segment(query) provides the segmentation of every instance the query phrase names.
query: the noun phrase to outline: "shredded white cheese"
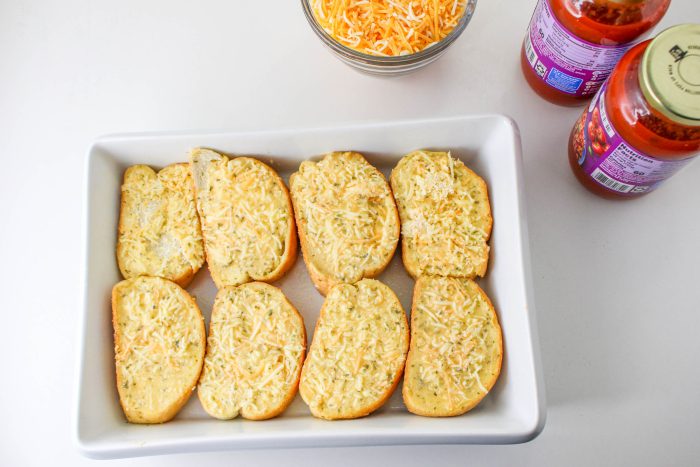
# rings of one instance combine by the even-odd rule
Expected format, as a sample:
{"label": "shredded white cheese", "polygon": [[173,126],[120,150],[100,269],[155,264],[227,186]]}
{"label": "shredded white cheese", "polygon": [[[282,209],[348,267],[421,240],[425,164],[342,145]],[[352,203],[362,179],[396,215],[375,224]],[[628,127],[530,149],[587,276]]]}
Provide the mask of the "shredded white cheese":
{"label": "shredded white cheese", "polygon": [[354,285],[342,284],[333,288],[327,297],[322,309],[302,376],[299,391],[314,415],[323,418],[352,418],[365,415],[375,408],[387,397],[403,367],[408,346],[408,328],[404,311],[394,293],[386,286],[378,281],[365,279]]}
{"label": "shredded white cheese", "polygon": [[125,278],[129,278],[144,275],[163,277],[172,280],[196,272],[204,263],[204,250],[199,219],[196,211],[195,196],[189,169],[186,164],[176,164],[165,168],[156,174],[149,166],[140,165],[131,167],[127,170],[122,188],[122,206],[117,249],[119,265]]}
{"label": "shredded white cheese", "polygon": [[194,387],[201,368],[204,351],[204,329],[202,316],[197,307],[177,285],[163,279],[152,277],[141,277],[120,282],[113,290],[115,338],[115,358],[119,393],[128,416],[147,417],[161,412],[169,407]]}
{"label": "shredded white cheese", "polygon": [[417,151],[406,156],[402,159],[392,173],[391,181],[402,224],[403,252],[406,266],[414,277],[422,275],[446,275],[458,277],[474,277],[485,273],[489,251],[488,241],[491,229],[491,216],[486,184],[460,161],[452,158],[450,154],[424,151]]}
{"label": "shredded white cheese", "polygon": [[[293,228],[291,207],[288,201],[286,190],[282,187],[275,173],[261,162],[251,158],[239,157],[230,160],[223,155],[220,159],[203,162],[196,172],[201,172],[197,178],[197,196],[208,263],[217,286],[238,285],[253,279],[264,280],[280,268],[290,247],[288,243],[289,231]],[[195,154],[193,162],[196,167],[200,163]]]}
{"label": "shredded white cheese", "polygon": [[225,287],[217,294],[211,319],[206,359],[199,387],[199,397],[208,413],[218,418],[227,419],[236,417],[239,413],[248,418],[264,418],[279,409],[296,389],[306,344],[303,320],[278,288],[262,283],[251,283],[236,287]]}
{"label": "shredded white cheese", "polygon": [[353,283],[384,266],[394,253],[399,237],[399,222],[393,198],[384,176],[359,154],[349,152],[328,154],[319,162],[303,162],[298,172],[291,179],[291,190],[300,232],[306,244],[302,243],[305,260],[335,283],[343,282]]}
{"label": "shredded white cheese", "polygon": [[484,294],[473,281],[464,279],[424,276],[418,280],[412,318],[411,345],[404,383],[404,395],[408,394],[410,404],[424,413],[443,414],[460,413],[485,396],[499,374],[502,348],[500,329],[496,316]]}

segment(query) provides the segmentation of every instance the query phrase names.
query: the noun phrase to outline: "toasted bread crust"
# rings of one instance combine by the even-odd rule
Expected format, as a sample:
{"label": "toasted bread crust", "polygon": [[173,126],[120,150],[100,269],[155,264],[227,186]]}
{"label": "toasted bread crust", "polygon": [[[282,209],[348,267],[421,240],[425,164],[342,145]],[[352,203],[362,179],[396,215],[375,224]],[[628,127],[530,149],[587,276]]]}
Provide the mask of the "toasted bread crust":
{"label": "toasted bread crust", "polygon": [[[490,299],[476,283],[471,280],[455,278],[440,278],[428,276],[421,276],[415,284],[412,301],[411,320],[411,344],[406,361],[402,394],[404,402],[409,412],[417,415],[429,417],[449,417],[462,415],[475,407],[486,397],[497,381],[501,371],[503,355],[503,343],[501,329],[495,309]],[[418,304],[429,280],[448,280],[470,282],[475,288],[476,293],[486,304],[490,311],[492,318],[491,325],[495,327],[497,338],[495,342],[496,346],[495,352],[495,362],[492,366],[497,370],[481,382],[487,391],[473,398],[468,402],[451,409],[443,406],[432,408],[424,402],[413,398],[419,389],[411,386],[410,373],[414,371],[412,367],[417,357],[415,334],[418,328],[416,321]]]}
{"label": "toasted bread crust", "polygon": [[197,366],[192,379],[183,387],[183,391],[180,397],[159,413],[150,416],[129,406],[122,395],[124,380],[119,370],[118,353],[124,344],[121,333],[118,332],[120,312],[118,293],[121,288],[128,287],[136,281],[154,281],[157,287],[160,280],[166,286],[170,281],[156,277],[141,276],[136,278],[128,279],[120,282],[113,287],[111,297],[113,333],[116,365],[115,372],[120,405],[129,423],[144,424],[156,424],[170,421],[188,401],[198,382],[203,364],[206,344],[206,334],[203,316],[194,298],[178,285],[173,283],[177,288],[178,292],[199,316],[198,325],[194,331],[199,337],[201,351],[196,357]]}
{"label": "toasted bread crust", "polygon": [[[487,271],[489,256],[489,241],[493,224],[487,185],[483,179],[460,161],[451,157],[449,153],[425,151],[415,151],[403,157],[392,171],[390,179],[392,189],[396,198],[402,225],[402,259],[407,272],[415,279],[423,275],[436,275],[467,278],[484,277]],[[449,189],[443,195],[439,205],[448,207],[461,199],[471,198],[472,195],[465,192],[449,191],[457,189],[466,190],[468,184],[474,184],[475,188],[471,191],[477,199],[477,203],[470,206],[473,212],[479,214],[477,223],[482,224],[484,233],[478,254],[472,254],[467,250],[454,250],[456,243],[435,240],[435,234],[424,232],[420,234],[414,233],[432,229],[445,235],[449,235],[424,217],[426,209],[434,213],[428,205],[420,204],[419,218],[411,218],[409,214],[409,205],[419,203],[415,194],[409,194],[401,191],[401,178],[410,175],[410,166],[420,157],[426,157],[435,161],[445,157],[453,162],[455,175],[451,175]],[[456,214],[459,210],[441,217],[453,219],[452,225],[456,225],[457,218],[467,218],[468,213]],[[464,180],[458,185],[456,171],[464,172]],[[442,249],[442,259],[435,256],[437,246]],[[444,258],[452,259],[461,258],[461,263],[457,264]],[[420,246],[414,241],[419,235],[422,237]],[[447,187],[437,185],[437,192]],[[409,235],[406,230],[415,232]],[[425,196],[427,201],[431,196]]]}
{"label": "toasted bread crust", "polygon": [[[245,368],[245,354],[235,353],[221,355],[221,352],[227,350],[217,347],[214,351],[212,342],[208,342],[204,368],[200,377],[198,395],[203,407],[211,416],[224,420],[233,419],[239,415],[244,418],[252,420],[265,420],[275,417],[283,412],[293,400],[297,392],[303,363],[306,353],[306,333],[303,319],[296,308],[292,305],[280,289],[263,282],[253,282],[235,286],[228,286],[220,289],[215,302],[210,325],[210,339],[219,338],[219,334],[227,332],[214,318],[221,313],[228,313],[231,305],[226,301],[230,294],[246,292],[254,293],[258,291],[273,295],[275,299],[282,300],[286,312],[291,312],[292,316],[286,316],[295,322],[297,329],[285,330],[292,332],[298,331],[299,335],[295,342],[289,342],[284,345],[296,345],[301,347],[296,362],[296,372],[293,376],[293,382],[288,386],[283,398],[274,405],[266,407],[266,410],[257,411],[249,407],[248,396],[237,393],[239,399],[232,393],[227,395],[218,393],[214,397],[220,400],[224,399],[226,404],[223,408],[215,402],[211,405],[209,399],[213,394],[210,386],[217,383],[225,385],[233,383],[227,379],[217,380],[215,376],[210,376],[211,368],[209,359],[224,358],[232,358],[236,360],[225,373],[226,377],[230,371],[236,372],[230,368]],[[239,326],[234,329],[230,329],[234,334],[243,336],[246,331]],[[274,322],[274,318],[286,319],[282,316],[269,318],[268,322]],[[245,315],[245,320],[256,319],[250,315]],[[245,389],[246,385],[241,382],[240,388]],[[253,340],[256,345],[264,343]],[[228,360],[224,361],[224,365],[229,364]],[[220,327],[214,330],[215,325]],[[262,378],[265,375],[256,375]],[[251,334],[250,339],[255,339]]]}
{"label": "toasted bread crust", "polygon": [[[121,240],[129,234],[126,227],[126,218],[128,210],[136,208],[127,205],[127,198],[124,192],[130,173],[139,170],[147,170],[154,175],[156,179],[172,170],[182,167],[189,171],[189,165],[185,163],[175,163],[169,165],[157,172],[145,164],[128,167],[124,174],[122,188],[122,194],[120,198],[120,213],[118,225],[118,238],[116,252],[118,266],[123,278],[128,279],[142,275],[163,277],[174,282],[184,288],[189,284],[195,275],[203,265],[205,259],[201,228],[198,215],[195,208],[195,215],[192,219],[192,231],[197,240],[194,246],[194,253],[199,259],[192,264],[187,264],[182,267],[179,272],[172,274],[161,274],[153,268],[135,273],[130,272],[127,264],[130,251],[126,242]],[[194,203],[195,197],[194,186],[191,184],[183,187],[183,189],[191,189],[191,198]]]}
{"label": "toasted bread crust", "polygon": [[[326,296],[333,286],[342,283],[353,283],[365,278],[374,278],[381,274],[389,264],[396,250],[400,233],[400,227],[399,214],[392,193],[391,188],[382,173],[369,163],[361,154],[354,152],[334,152],[326,154],[321,162],[313,163],[308,161],[302,164],[330,164],[331,159],[340,160],[345,160],[348,164],[353,163],[360,164],[371,171],[375,175],[375,179],[383,182],[384,195],[388,201],[384,207],[389,208],[384,219],[389,219],[389,223],[393,224],[393,228],[388,235],[396,240],[390,241],[390,247],[386,252],[382,252],[379,263],[373,266],[366,267],[358,274],[351,278],[342,278],[322,269],[318,263],[318,258],[324,256],[325,252],[315,251],[307,231],[307,222],[303,217],[302,197],[301,188],[297,189],[297,181],[302,178],[301,170],[291,175],[290,180],[290,185],[292,193],[292,199],[301,247],[305,264],[314,285],[321,294]],[[330,217],[341,211],[336,210],[334,214],[329,214]],[[369,176],[366,181],[366,190],[369,180]],[[340,209],[340,203],[335,208]]]}
{"label": "toasted bread crust", "polygon": [[330,277],[320,272],[311,261],[307,261],[306,259],[309,254],[304,252],[309,251],[308,243],[306,241],[306,237],[303,229],[299,229],[298,233],[302,251],[302,256],[307,267],[307,271],[315,287],[321,295],[325,297],[333,286],[333,285],[337,285]]}
{"label": "toasted bread crust", "polygon": [[[389,293],[394,306],[401,310],[400,322],[401,332],[399,348],[404,349],[399,356],[400,364],[392,375],[391,382],[374,401],[355,410],[348,410],[344,407],[341,412],[332,413],[315,407],[312,401],[315,392],[310,381],[314,376],[311,361],[311,353],[315,351],[314,345],[319,345],[316,340],[319,335],[319,328],[321,324],[327,322],[328,309],[338,305],[327,297],[322,306],[319,317],[316,323],[314,333],[314,341],[311,346],[308,357],[304,364],[301,374],[300,391],[303,400],[309,405],[311,412],[315,417],[327,420],[334,420],[353,419],[367,416],[384,405],[394,392],[400,381],[403,373],[405,360],[409,344],[409,333],[406,315],[397,297],[390,288],[378,281],[371,279],[364,279],[355,285],[343,284],[334,285],[333,289],[340,287],[357,287],[362,283],[369,283],[374,282],[380,284]],[[386,364],[391,362],[382,362]]]}
{"label": "toasted bread crust", "polygon": [[287,225],[285,230],[284,249],[280,261],[268,274],[259,275],[249,271],[245,271],[246,280],[231,282],[222,278],[222,270],[231,266],[218,266],[212,255],[214,241],[208,233],[207,229],[203,227],[203,234],[205,253],[211,275],[217,287],[234,286],[253,281],[273,282],[282,278],[294,265],[297,255],[297,234],[293,207],[289,192],[285,184],[276,171],[266,164],[252,157],[236,157],[231,159],[227,156],[206,148],[197,148],[191,151],[190,160],[190,167],[193,173],[193,181],[195,188],[197,207],[203,225],[206,224],[207,215],[200,196],[200,187],[197,188],[194,158],[198,155],[208,153],[215,154],[219,159],[212,160],[229,162],[231,160],[249,161],[253,164],[264,169],[272,178],[283,194],[285,200],[287,216]]}

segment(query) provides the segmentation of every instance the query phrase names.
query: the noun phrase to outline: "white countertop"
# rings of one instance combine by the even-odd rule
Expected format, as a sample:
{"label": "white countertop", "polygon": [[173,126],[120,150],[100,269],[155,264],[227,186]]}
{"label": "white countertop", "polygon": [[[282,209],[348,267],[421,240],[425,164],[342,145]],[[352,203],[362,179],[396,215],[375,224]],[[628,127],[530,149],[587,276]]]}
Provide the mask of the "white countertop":
{"label": "white countertop", "polygon": [[[403,465],[568,465],[689,465],[699,459],[700,409],[697,398],[700,381],[700,268],[700,161],[691,165],[654,194],[633,202],[608,202],[585,192],[571,175],[566,156],[567,136],[580,110],[556,107],[534,96],[520,75],[518,53],[535,1],[481,0],[471,25],[443,58],[424,70],[402,78],[380,79],[353,72],[326,51],[307,25],[297,1],[254,2],[211,0],[197,2],[68,0],[60,2],[0,2],[0,186],[2,227],[0,231],[3,337],[0,342],[3,383],[0,393],[0,465],[84,465],[98,463],[81,457],[71,442],[81,267],[81,197],[84,154],[94,136],[110,132],[191,129],[260,129],[464,114],[505,113],[518,121],[522,135],[536,305],[547,393],[548,421],[540,437],[520,446],[430,446],[229,452],[157,457],[109,462],[115,465]],[[685,21],[700,21],[700,4],[695,0],[675,0],[660,28]],[[275,4],[275,15],[265,14]]]}

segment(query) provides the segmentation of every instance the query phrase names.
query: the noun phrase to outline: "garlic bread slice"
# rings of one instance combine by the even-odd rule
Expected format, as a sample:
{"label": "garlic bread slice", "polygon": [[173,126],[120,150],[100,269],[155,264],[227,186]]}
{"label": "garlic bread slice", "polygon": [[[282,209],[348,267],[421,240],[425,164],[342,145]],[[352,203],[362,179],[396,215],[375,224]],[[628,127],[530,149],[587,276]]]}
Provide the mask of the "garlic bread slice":
{"label": "garlic bread slice", "polygon": [[112,293],[116,378],[120,402],[128,421],[134,423],[161,423],[171,420],[187,401],[195,387],[201,371],[205,352],[205,329],[202,315],[195,301],[186,291],[173,282],[161,278],[141,276],[123,281],[114,286]]}
{"label": "garlic bread slice", "polygon": [[489,299],[473,280],[432,276],[421,276],[415,284],[411,316],[411,342],[404,375],[403,398],[408,410],[415,414],[433,417],[457,416],[471,410],[487,395],[499,377],[503,354],[502,334],[496,313]]}
{"label": "garlic bread slice", "polygon": [[408,324],[405,313],[397,297],[391,289],[377,280],[365,279],[355,284],[340,284],[333,287],[327,296],[320,311],[308,357],[301,372],[300,393],[314,416],[325,419],[350,419],[365,416],[382,406],[394,391],[401,377],[409,344]]}
{"label": "garlic bread slice", "polygon": [[194,189],[188,164],[180,163],[168,166],[156,173],[153,169],[145,165],[134,165],[125,171],[123,184],[121,188],[121,204],[117,246],[117,259],[122,276],[127,279],[143,275],[163,277],[185,287],[204,263],[204,249],[199,219],[196,209]]}
{"label": "garlic bread slice", "polygon": [[434,275],[471,278],[483,277],[487,270],[492,219],[486,183],[459,160],[444,152],[416,151],[403,157],[392,171],[391,184],[398,207],[402,228],[402,257],[405,268],[414,279],[422,275]]}
{"label": "garlic bread slice", "polygon": [[290,269],[296,259],[297,239],[292,206],[288,191],[283,181],[272,168],[254,158],[246,157],[236,157],[232,159],[208,149],[197,148],[190,152],[191,168],[195,183],[197,207],[201,221],[207,261],[212,277],[218,288],[238,285],[255,280],[269,282],[279,279]]}
{"label": "garlic bread slice", "polygon": [[205,363],[198,389],[198,396],[205,410],[214,417],[221,419],[232,419],[240,414],[243,418],[258,420],[271,418],[283,412],[296,395],[306,347],[306,337],[303,319],[279,289],[266,283],[254,282],[238,286],[228,286],[220,289],[216,297],[211,318]]}
{"label": "garlic bread slice", "polygon": [[354,152],[336,152],[327,154],[320,162],[305,161],[289,180],[303,255],[310,276],[317,289],[325,296],[333,285],[341,283],[354,283],[364,278],[376,277],[387,267],[397,247],[400,229],[397,209],[388,184],[382,173],[366,161],[361,154]]}

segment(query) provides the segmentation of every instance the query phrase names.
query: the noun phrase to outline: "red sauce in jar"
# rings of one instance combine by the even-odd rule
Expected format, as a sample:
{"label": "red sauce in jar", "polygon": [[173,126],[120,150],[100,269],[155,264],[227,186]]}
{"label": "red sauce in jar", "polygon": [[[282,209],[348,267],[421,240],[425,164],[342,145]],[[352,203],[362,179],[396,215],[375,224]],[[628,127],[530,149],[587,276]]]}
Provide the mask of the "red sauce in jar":
{"label": "red sauce in jar", "polygon": [[[614,66],[616,59],[634,42],[651,30],[662,18],[669,6],[671,0],[617,0],[539,0],[547,4],[537,8],[521,51],[521,67],[526,80],[535,92],[552,103],[570,106],[581,105],[595,93]],[[537,27],[547,50],[543,50],[533,43],[531,33],[532,27]],[[560,64],[559,59],[566,60],[566,55],[580,57],[579,64]],[[553,64],[541,58],[549,56],[561,71],[553,79],[551,75]],[[545,27],[550,12],[559,26]],[[571,72],[571,65],[579,65],[583,72]],[[582,80],[576,89],[572,89],[576,84],[571,78]],[[582,46],[573,45],[577,40],[585,42]],[[601,54],[609,54],[608,60],[600,58]],[[529,53],[528,42],[534,51]],[[602,46],[596,53],[595,45]],[[557,79],[562,74],[572,75]],[[537,21],[538,12],[543,19]],[[551,31],[558,28],[565,32]]]}
{"label": "red sauce in jar", "polygon": [[[700,153],[700,119],[696,125],[682,123],[666,115],[653,106],[646,98],[640,83],[643,54],[653,41],[646,41],[634,47],[624,55],[612,73],[600,94],[578,120],[570,136],[568,149],[570,165],[578,180],[590,191],[608,198],[634,198],[652,191],[662,179],[667,178],[685,162]],[[605,158],[619,137],[625,145],[640,154],[636,155],[629,151],[631,161],[627,165],[627,175],[637,173],[632,170],[635,160],[641,159],[644,166],[637,182],[642,186],[650,185],[648,189],[628,189],[625,185],[636,185],[628,179],[615,181],[612,176],[621,164],[609,164],[610,170],[603,167],[602,176],[596,176],[598,169],[591,171],[592,166],[581,162],[587,158]],[[651,183],[641,182],[651,176],[660,179]],[[604,164],[605,160],[597,160],[598,167]],[[608,128],[615,133],[614,137],[607,133]],[[670,167],[667,175],[664,166]],[[655,169],[657,175],[650,175]],[[603,102],[597,104],[598,99]]]}

